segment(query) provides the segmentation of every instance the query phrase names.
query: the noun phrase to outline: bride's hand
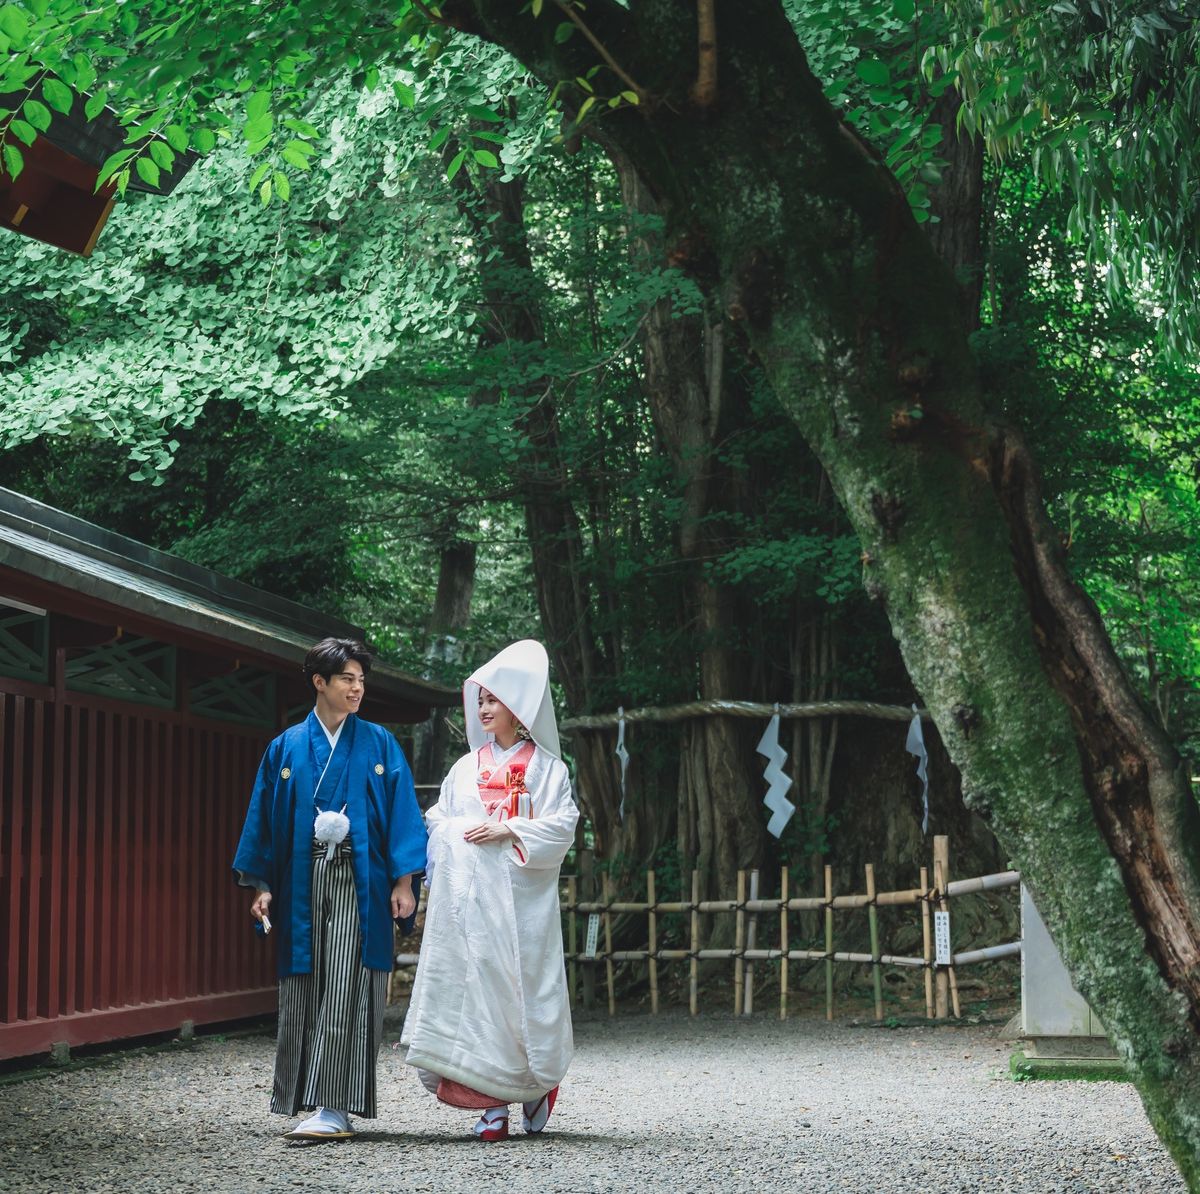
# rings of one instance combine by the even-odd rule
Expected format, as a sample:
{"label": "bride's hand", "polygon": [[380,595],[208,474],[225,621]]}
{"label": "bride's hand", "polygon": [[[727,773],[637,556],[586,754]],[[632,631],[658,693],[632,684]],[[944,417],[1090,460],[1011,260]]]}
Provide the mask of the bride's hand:
{"label": "bride's hand", "polygon": [[512,832],[504,823],[488,822],[481,823],[464,832],[464,840],[476,844],[498,843],[513,840],[514,836]]}

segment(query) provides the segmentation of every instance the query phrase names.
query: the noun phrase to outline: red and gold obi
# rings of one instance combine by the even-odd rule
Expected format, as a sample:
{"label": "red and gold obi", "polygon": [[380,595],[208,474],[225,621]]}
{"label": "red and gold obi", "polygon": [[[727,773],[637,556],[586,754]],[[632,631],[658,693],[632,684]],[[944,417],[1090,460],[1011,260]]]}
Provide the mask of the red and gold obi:
{"label": "red and gold obi", "polygon": [[480,798],[491,821],[505,821],[512,817],[531,818],[533,814],[531,798],[525,783],[526,770],[536,748],[532,741],[525,741],[512,757],[499,764],[493,763],[490,744],[481,747],[477,754],[477,781]]}

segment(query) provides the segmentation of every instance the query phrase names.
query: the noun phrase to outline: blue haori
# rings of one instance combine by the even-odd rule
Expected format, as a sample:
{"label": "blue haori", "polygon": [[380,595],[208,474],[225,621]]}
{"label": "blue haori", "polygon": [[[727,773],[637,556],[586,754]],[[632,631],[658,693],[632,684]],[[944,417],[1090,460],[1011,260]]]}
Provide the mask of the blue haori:
{"label": "blue haori", "polygon": [[313,825],[317,811],[344,808],[349,821],[354,883],[362,934],[361,965],[373,970],[391,971],[393,928],[389,895],[399,877],[425,869],[427,835],[407,762],[395,738],[385,728],[349,714],[333,751],[314,711],[303,722],[285,731],[269,744],[259,770],[233,866],[235,873],[264,878],[272,891],[272,917],[277,935],[279,977],[313,973],[312,880]]}

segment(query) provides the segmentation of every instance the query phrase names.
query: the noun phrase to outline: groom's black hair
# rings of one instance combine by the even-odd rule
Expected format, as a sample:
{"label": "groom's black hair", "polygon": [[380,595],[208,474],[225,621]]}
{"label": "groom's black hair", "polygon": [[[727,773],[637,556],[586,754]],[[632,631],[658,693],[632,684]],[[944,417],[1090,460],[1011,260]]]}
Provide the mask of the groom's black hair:
{"label": "groom's black hair", "polygon": [[310,649],[304,661],[303,670],[307,683],[311,686],[315,676],[320,675],[328,682],[334,674],[343,671],[347,662],[351,660],[357,661],[362,668],[364,676],[370,672],[372,658],[365,645],[358,640],[341,638],[327,637],[316,644]]}

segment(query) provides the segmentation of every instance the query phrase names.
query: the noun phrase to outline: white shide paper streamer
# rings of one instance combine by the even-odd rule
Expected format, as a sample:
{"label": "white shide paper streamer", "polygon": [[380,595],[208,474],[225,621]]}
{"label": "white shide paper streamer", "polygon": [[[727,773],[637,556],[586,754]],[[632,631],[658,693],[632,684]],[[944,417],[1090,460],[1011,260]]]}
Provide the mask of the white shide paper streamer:
{"label": "white shide paper streamer", "polygon": [[916,773],[922,784],[922,796],[923,810],[922,833],[926,834],[928,830],[929,811],[928,788],[928,755],[923,736],[921,718],[914,703],[912,707],[914,714],[908,728],[905,747],[907,752],[915,756],[918,760]]}
{"label": "white shide paper streamer", "polygon": [[618,708],[618,734],[615,754],[620,762],[620,768],[621,800],[619,808],[619,819],[623,825],[624,819],[627,769],[630,756],[625,746],[626,725],[623,706]]}
{"label": "white shide paper streamer", "polygon": [[778,741],[780,718],[777,704],[776,712],[770,721],[756,748],[757,753],[764,755],[768,761],[763,774],[769,785],[763,802],[772,813],[767,825],[768,831],[778,838],[795,812],[795,806],[784,796],[794,781],[781,770],[787,759],[787,751],[780,746]]}

